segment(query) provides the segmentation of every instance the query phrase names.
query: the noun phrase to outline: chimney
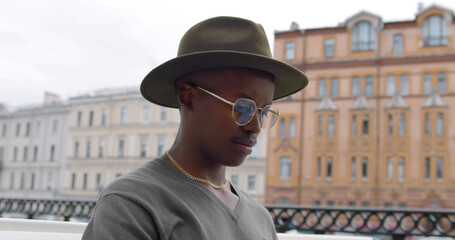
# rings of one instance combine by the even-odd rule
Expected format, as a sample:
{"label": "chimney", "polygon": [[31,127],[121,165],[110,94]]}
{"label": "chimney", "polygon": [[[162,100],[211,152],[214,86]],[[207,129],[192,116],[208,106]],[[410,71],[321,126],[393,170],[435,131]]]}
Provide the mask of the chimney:
{"label": "chimney", "polygon": [[291,24],[290,29],[292,31],[294,31],[299,30],[299,26],[298,23],[297,23],[293,21]]}
{"label": "chimney", "polygon": [[422,11],[424,7],[423,8],[423,4],[424,3],[420,2],[418,4],[418,15],[421,11],[422,13]]}
{"label": "chimney", "polygon": [[61,103],[61,101],[59,95],[48,92],[45,92],[44,105],[55,105]]}

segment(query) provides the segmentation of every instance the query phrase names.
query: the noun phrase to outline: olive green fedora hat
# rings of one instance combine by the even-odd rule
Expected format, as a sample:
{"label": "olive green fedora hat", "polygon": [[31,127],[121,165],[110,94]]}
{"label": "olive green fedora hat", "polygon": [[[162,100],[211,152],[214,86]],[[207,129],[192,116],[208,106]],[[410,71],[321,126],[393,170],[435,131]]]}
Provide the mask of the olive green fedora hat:
{"label": "olive green fedora hat", "polygon": [[149,101],[163,106],[175,108],[179,107],[176,96],[175,81],[186,74],[203,70],[227,67],[245,67],[264,71],[273,75],[275,79],[275,85],[274,100],[282,98],[303,89],[308,83],[308,79],[303,72],[285,63],[273,59],[265,32],[262,26],[249,20],[233,17],[215,17],[198,23],[187,31],[182,38],[179,47],[177,57],[166,62],[153,69],[144,79],[141,84],[140,89],[143,97]]}

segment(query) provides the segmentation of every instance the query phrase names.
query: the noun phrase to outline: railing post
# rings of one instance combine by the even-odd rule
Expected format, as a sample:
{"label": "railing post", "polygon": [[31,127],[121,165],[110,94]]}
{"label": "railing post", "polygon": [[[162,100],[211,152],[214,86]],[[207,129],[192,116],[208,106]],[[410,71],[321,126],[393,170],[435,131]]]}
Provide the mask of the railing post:
{"label": "railing post", "polygon": [[392,239],[395,240],[404,240],[406,236],[407,235],[396,234],[392,234]]}

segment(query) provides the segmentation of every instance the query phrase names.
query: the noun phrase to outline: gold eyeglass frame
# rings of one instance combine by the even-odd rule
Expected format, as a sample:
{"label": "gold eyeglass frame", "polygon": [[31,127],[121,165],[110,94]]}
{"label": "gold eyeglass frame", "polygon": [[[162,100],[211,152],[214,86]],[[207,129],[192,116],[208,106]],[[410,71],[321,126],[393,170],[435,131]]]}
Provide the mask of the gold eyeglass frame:
{"label": "gold eyeglass frame", "polygon": [[[242,100],[246,100],[252,102],[253,102],[254,105],[256,109],[256,113],[260,119],[260,122],[261,128],[264,128],[262,124],[262,112],[264,108],[268,106],[273,106],[270,104],[267,105],[263,108],[261,108],[257,107],[256,102],[250,99],[246,98],[241,98],[237,99],[234,103],[219,96],[209,91],[198,86],[195,86],[199,89],[223,102],[232,106],[232,116],[235,123],[240,126],[244,126],[248,124],[253,120],[254,116],[246,123],[244,124],[239,124],[235,119],[234,110],[235,102],[242,99]],[[278,120],[280,114],[278,109],[277,108],[278,111],[276,111],[269,109],[270,112],[277,114],[276,120],[273,122],[270,128],[272,128],[274,125]]]}

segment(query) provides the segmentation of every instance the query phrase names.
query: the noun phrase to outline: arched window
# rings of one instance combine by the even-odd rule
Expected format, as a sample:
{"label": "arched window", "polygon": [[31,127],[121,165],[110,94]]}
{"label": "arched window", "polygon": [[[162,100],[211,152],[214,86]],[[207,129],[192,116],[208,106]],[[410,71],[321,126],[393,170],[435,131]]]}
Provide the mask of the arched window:
{"label": "arched window", "polygon": [[443,17],[439,15],[433,15],[429,17],[424,21],[423,30],[424,47],[425,46],[434,46],[447,45],[448,42],[447,37],[447,24]]}
{"label": "arched window", "polygon": [[357,23],[354,27],[352,39],[352,50],[355,51],[361,51],[374,50],[375,48],[375,32],[374,28],[371,23],[364,21]]}

